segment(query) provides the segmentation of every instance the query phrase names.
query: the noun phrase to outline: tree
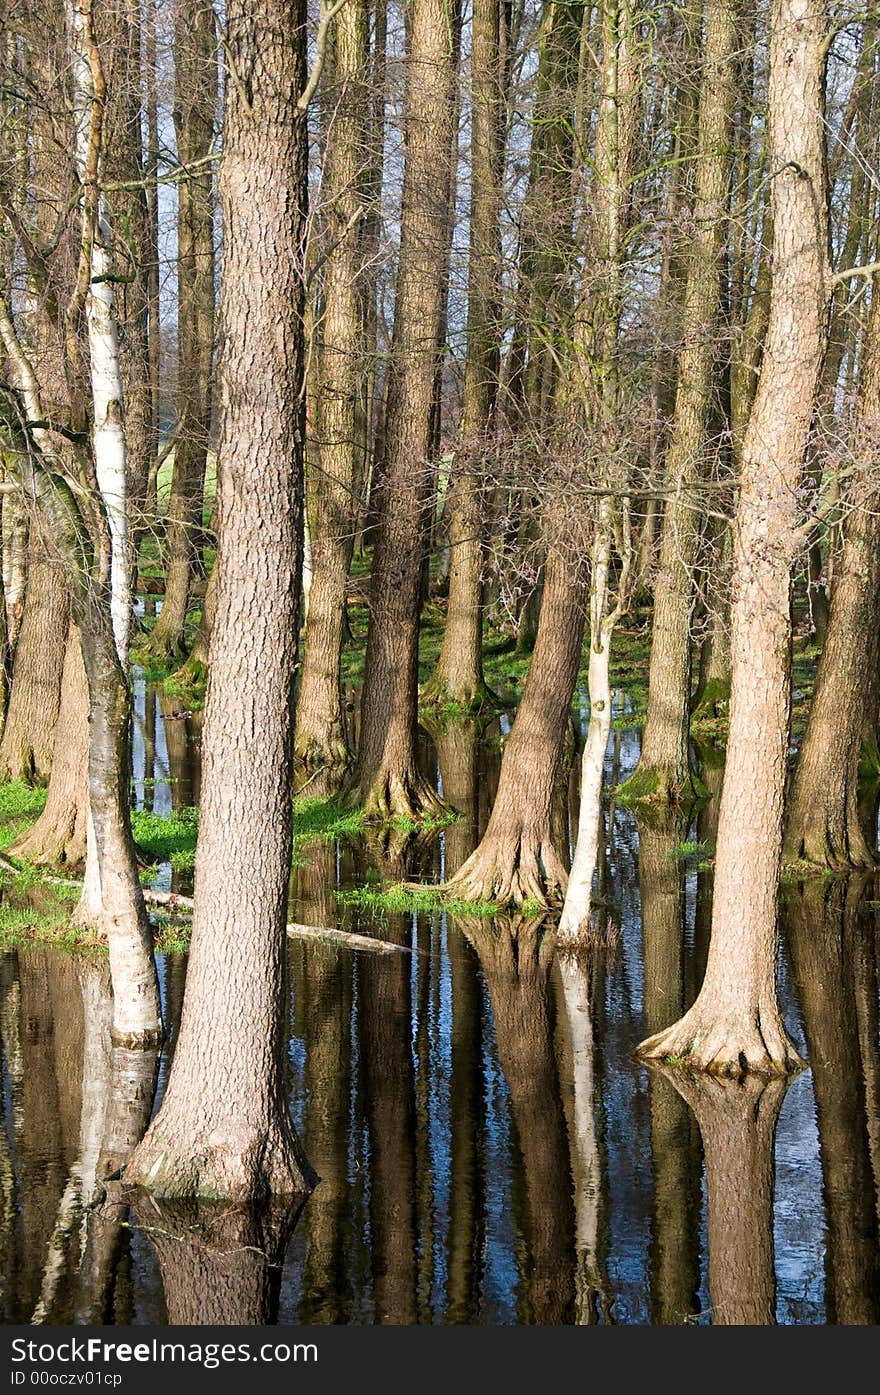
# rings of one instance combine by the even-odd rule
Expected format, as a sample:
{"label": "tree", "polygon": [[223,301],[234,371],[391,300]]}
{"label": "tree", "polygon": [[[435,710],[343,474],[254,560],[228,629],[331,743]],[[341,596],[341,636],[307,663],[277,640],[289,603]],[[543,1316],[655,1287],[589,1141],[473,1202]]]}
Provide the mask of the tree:
{"label": "tree", "polygon": [[859,769],[865,724],[878,662],[876,617],[880,603],[880,520],[876,463],[880,434],[880,278],[875,278],[871,310],[862,348],[850,487],[844,490],[847,510],[843,528],[843,545],[835,565],[832,581],[827,634],[818,666],[808,720],[787,805],[784,844],[784,858],[837,867],[871,867],[874,863],[874,831],[862,828],[859,806]]}
{"label": "tree", "polygon": [[379,523],[374,550],[370,595],[370,616],[361,704],[360,741],[351,794],[370,813],[384,816],[411,815],[440,806],[439,798],[417,770],[415,756],[420,596],[428,513],[434,391],[444,293],[450,180],[450,159],[455,71],[454,6],[443,0],[414,0],[410,19],[405,105],[405,163],[393,343],[387,371],[384,460],[381,475]]}
{"label": "tree", "polygon": [[165,587],[162,609],[150,636],[150,648],[160,655],[173,656],[182,652],[189,594],[199,555],[205,476],[212,415],[214,316],[214,204],[211,162],[217,102],[217,58],[214,14],[204,0],[176,0],[174,38],[175,87],[174,116],[180,177],[177,182],[177,339],[178,355],[174,460],[166,526]]}
{"label": "tree", "polygon": [[503,155],[505,79],[502,69],[502,27],[508,20],[498,0],[478,0],[473,12],[470,85],[471,95],[471,188],[469,280],[461,440],[448,491],[450,565],[448,602],[443,644],[435,672],[422,692],[422,700],[474,708],[494,703],[484,681],[482,668],[483,576],[481,456],[491,445],[499,366],[499,309],[501,269],[500,213]]}
{"label": "tree", "polygon": [[125,1170],[125,1179],[166,1197],[236,1198],[304,1194],[311,1180],[288,1113],[286,1090],[286,913],[291,860],[293,693],[302,570],[304,306],[302,247],[306,202],[305,14],[300,0],[239,0],[227,9],[224,45],[228,68],[223,156],[217,181],[225,228],[220,300],[224,337],[219,366],[219,527],[217,611],[211,638],[211,670],[205,710],[201,816],[195,868],[195,907],[182,1022],[163,1105]]}
{"label": "tree", "polygon": [[365,234],[372,191],[369,186],[369,90],[366,77],[369,53],[367,0],[346,0],[333,29],[323,89],[326,118],[326,151],[320,197],[325,210],[319,239],[320,291],[317,317],[313,400],[314,434],[307,460],[307,496],[311,577],[303,636],[303,666],[297,705],[296,752],[306,765],[345,766],[350,758],[343,716],[341,665],[347,584],[368,441],[366,323]]}
{"label": "tree", "polygon": [[696,490],[701,478],[715,366],[722,287],[722,272],[733,149],[733,122],[737,98],[737,59],[740,37],[739,0],[707,0],[705,42],[698,114],[693,238],[687,258],[687,275],[682,316],[682,342],[672,431],[665,467],[668,496],[664,510],[657,577],[654,590],[648,708],[639,763],[626,785],[629,796],[679,800],[691,784],[688,746],[691,686],[690,635],[694,570],[701,512]]}
{"label": "tree", "polygon": [[769,161],[776,174],[773,185],[773,287],[761,375],[744,443],[734,542],[731,652],[732,680],[728,749],[719,820],[711,942],[705,978],[696,1002],[679,1022],[641,1044],[641,1055],[677,1060],[691,1068],[736,1073],[742,1070],[777,1074],[798,1068],[799,1058],[785,1032],[779,1010],[775,982],[778,889],[790,705],[790,580],[798,542],[798,497],[805,473],[805,455],[823,354],[830,283],[824,154],[823,83],[826,51],[825,8],[800,0],[773,0],[769,50]]}

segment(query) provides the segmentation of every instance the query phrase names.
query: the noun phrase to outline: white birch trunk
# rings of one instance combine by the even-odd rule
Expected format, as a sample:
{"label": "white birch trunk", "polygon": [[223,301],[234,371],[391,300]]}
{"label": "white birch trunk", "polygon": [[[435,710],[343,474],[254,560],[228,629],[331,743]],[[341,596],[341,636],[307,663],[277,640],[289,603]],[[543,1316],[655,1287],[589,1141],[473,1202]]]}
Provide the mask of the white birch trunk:
{"label": "white birch trunk", "polygon": [[[105,196],[99,193],[90,261],[90,280],[85,304],[93,410],[93,445],[96,480],[106,514],[110,539],[110,575],[111,617],[115,644],[123,671],[127,671],[131,607],[131,569],[127,512],[126,461],[122,381],[111,256],[109,250],[111,233]],[[71,69],[75,130],[75,159],[79,177],[85,180],[89,151],[91,108],[95,93],[84,20],[78,0],[69,0],[68,18],[71,44]],[[102,900],[100,867],[91,811],[87,814],[87,850],[83,892],[77,908],[77,919],[84,923],[101,924]]]}
{"label": "white birch trunk", "polygon": [[[110,569],[111,607],[114,638],[123,670],[127,667],[130,632],[131,600],[130,544],[127,514],[126,453],[123,408],[123,394],[111,252],[111,232],[105,196],[98,194],[96,227],[91,249],[90,281],[85,306],[94,419],[93,444],[97,482],[107,516],[111,547]],[[75,127],[75,158],[79,177],[85,180],[89,151],[91,109],[95,94],[83,17],[78,0],[70,0],[71,72]]]}

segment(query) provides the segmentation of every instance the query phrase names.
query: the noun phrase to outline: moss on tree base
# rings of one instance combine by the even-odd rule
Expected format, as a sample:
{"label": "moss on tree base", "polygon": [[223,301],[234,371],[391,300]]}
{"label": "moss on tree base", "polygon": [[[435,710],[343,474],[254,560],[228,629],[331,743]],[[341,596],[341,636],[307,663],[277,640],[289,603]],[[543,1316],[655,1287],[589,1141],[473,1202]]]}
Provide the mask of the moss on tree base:
{"label": "moss on tree base", "polygon": [[644,766],[638,764],[632,774],[616,788],[615,796],[620,803],[629,804],[641,802],[666,805],[684,805],[709,797],[709,791],[696,774],[690,770],[684,777],[676,770]]}

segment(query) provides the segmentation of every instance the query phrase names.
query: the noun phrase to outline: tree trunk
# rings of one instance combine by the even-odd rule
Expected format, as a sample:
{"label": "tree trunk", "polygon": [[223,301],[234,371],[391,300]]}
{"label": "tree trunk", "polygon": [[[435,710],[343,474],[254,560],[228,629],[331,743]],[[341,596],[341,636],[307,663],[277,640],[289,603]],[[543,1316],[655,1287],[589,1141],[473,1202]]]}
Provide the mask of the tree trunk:
{"label": "tree trunk", "polygon": [[704,472],[703,457],[716,358],[722,270],[732,162],[733,121],[737,98],[738,0],[707,0],[705,54],[700,96],[693,240],[689,254],[682,320],[682,341],[674,421],[665,472],[670,495],[664,509],[659,560],[654,596],[648,706],[639,763],[626,785],[629,796],[678,801],[692,788],[689,755],[689,724],[691,691],[690,626],[693,603],[693,582],[701,509],[697,491]]}
{"label": "tree trunk", "polygon": [[323,231],[328,249],[322,272],[322,306],[314,407],[318,439],[309,446],[315,461],[306,471],[312,580],[303,637],[302,674],[297,704],[296,755],[308,765],[344,766],[350,760],[343,716],[341,657],[345,619],[345,596],[364,470],[368,423],[366,393],[369,369],[366,356],[365,215],[370,195],[368,157],[369,92],[367,78],[369,40],[366,0],[349,0],[337,18],[333,38],[331,84],[324,89],[330,113],[322,192],[328,208]]}
{"label": "tree trunk", "polygon": [[34,528],[22,626],[15,652],[9,708],[0,745],[0,779],[32,781],[48,779],[52,765],[54,738],[59,712],[64,655],[70,606],[63,571],[47,556]]}
{"label": "tree trunk", "polygon": [[213,143],[217,92],[217,55],[213,12],[198,0],[179,0],[175,7],[174,57],[175,65],[175,98],[174,115],[179,163],[193,171],[178,183],[178,307],[178,360],[176,410],[176,436],[171,490],[166,525],[165,572],[166,586],[162,609],[151,634],[150,648],[161,655],[174,656],[182,651],[190,587],[199,554],[205,474],[212,414],[212,368],[214,325],[214,208],[211,165],[204,163]]}
{"label": "tree trunk", "polygon": [[875,278],[872,308],[863,344],[854,450],[855,479],[849,495],[842,550],[836,562],[831,591],[829,625],[818,668],[808,720],[789,797],[783,853],[787,861],[801,860],[837,868],[873,866],[876,828],[862,829],[859,813],[858,786],[865,717],[868,711],[878,664],[877,614],[880,607],[880,522],[876,468],[877,445],[880,440],[880,278]]}
{"label": "tree trunk", "polygon": [[372,815],[410,815],[439,806],[437,795],[417,771],[415,754],[420,590],[432,479],[429,460],[438,338],[443,302],[443,277],[449,201],[451,129],[455,75],[453,33],[448,10],[437,0],[413,0],[407,70],[405,133],[406,158],[401,219],[401,243],[395,305],[394,341],[388,369],[385,460],[381,488],[380,518],[373,559],[370,610],[361,710],[360,747],[352,785],[353,795]]}
{"label": "tree trunk", "polygon": [[826,12],[801,0],[774,0],[770,25],[770,168],[780,171],[773,184],[773,290],[761,377],[745,440],[734,544],[732,619],[732,696],[727,760],[719,820],[711,942],[705,979],[696,1003],[676,1025],[641,1044],[640,1053],[719,1072],[786,1072],[800,1064],[781,1021],[776,992],[777,901],[790,709],[790,575],[798,537],[798,494],[804,478],[806,449],[824,347],[829,287],[823,108]]}
{"label": "tree trunk", "polygon": [[567,563],[554,552],[548,559],[537,641],[518,712],[504,753],[498,790],[489,823],[480,845],[446,884],[455,894],[466,898],[518,905],[532,899],[542,905],[562,899],[567,881],[566,869],[552,842],[550,825],[553,792],[561,759],[581,653],[585,596]]}
{"label": "tree trunk", "polygon": [[453,469],[448,492],[450,566],[447,611],[442,648],[435,672],[421,694],[423,701],[456,704],[468,710],[494,704],[483,677],[482,661],[483,565],[482,526],[484,487],[481,480],[484,452],[491,447],[491,426],[496,398],[499,361],[499,296],[501,269],[500,205],[503,81],[500,63],[502,13],[499,0],[477,0],[473,11],[471,62],[471,174],[470,245],[464,397],[460,447]]}
{"label": "tree trunk", "polygon": [[[292,832],[291,778],[293,691],[302,564],[303,344],[304,279],[299,257],[306,207],[307,129],[297,103],[305,84],[305,12],[298,0],[245,1],[226,12],[230,81],[219,187],[225,227],[221,303],[224,337],[220,366],[220,517],[218,598],[204,726],[201,818],[195,869],[195,906],[183,1017],[162,1109],[126,1168],[125,1178],[167,1197],[239,1198],[304,1193],[310,1182],[288,1111],[286,1073],[286,927]],[[244,84],[240,75],[257,71],[260,82]]]}
{"label": "tree trunk", "polygon": [[68,634],[61,688],[61,703],[55,733],[53,760],[45,808],[37,822],[11,846],[11,854],[39,865],[74,867],[82,863],[86,854],[86,836],[89,790],[89,696],[78,627],[72,622]]}

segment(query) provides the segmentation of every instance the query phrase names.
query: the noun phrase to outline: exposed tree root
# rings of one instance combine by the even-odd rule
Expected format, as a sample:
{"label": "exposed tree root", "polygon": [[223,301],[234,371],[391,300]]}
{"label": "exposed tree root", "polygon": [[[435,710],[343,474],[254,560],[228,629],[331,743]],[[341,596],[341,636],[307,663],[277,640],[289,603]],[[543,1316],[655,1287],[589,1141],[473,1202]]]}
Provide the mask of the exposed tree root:
{"label": "exposed tree root", "polygon": [[564,898],[568,874],[551,841],[548,829],[541,832],[519,828],[507,835],[486,836],[475,851],[443,888],[445,893],[471,901],[494,902],[501,906],[520,906],[531,901],[543,907],[560,904]]}
{"label": "exposed tree root", "polygon": [[362,800],[357,798],[358,791],[354,788],[349,795],[349,802],[362,805],[368,818],[375,818],[385,822],[394,819],[404,819],[416,822],[428,815],[442,815],[450,813],[450,807],[427,781],[415,771],[399,774],[381,771]]}
{"label": "exposed tree root", "polygon": [[808,865],[817,868],[828,868],[836,871],[869,870],[877,866],[877,857],[870,849],[860,826],[849,821],[847,829],[834,832],[821,815],[810,819],[808,826],[796,829],[791,825],[787,828],[783,848],[783,862],[789,866]]}
{"label": "exposed tree root", "polygon": [[14,856],[25,859],[33,865],[66,868],[78,867],[84,862],[86,851],[86,825],[85,810],[74,801],[48,819],[48,807],[33,826],[11,845],[10,851]]}
{"label": "exposed tree root", "polygon": [[282,1120],[267,1129],[250,1133],[244,1124],[233,1118],[206,1122],[202,1133],[193,1135],[186,1119],[180,1123],[180,1135],[172,1113],[157,1117],[123,1170],[123,1181],[163,1198],[244,1201],[262,1200],[277,1196],[299,1197],[307,1195],[318,1181],[301,1152],[289,1121]]}
{"label": "exposed tree root", "polygon": [[789,1074],[804,1068],[805,1063],[790,1041],[777,1011],[756,1009],[751,1014],[733,1017],[730,1013],[714,1012],[708,1002],[704,1003],[699,999],[677,1023],[643,1041],[636,1050],[639,1056],[691,1071],[703,1071],[718,1075],[737,1077],[752,1073],[767,1077]]}

